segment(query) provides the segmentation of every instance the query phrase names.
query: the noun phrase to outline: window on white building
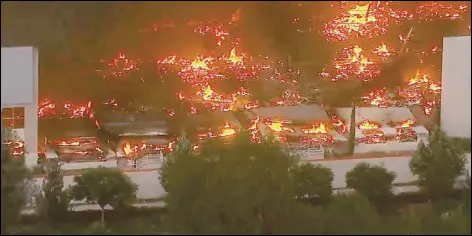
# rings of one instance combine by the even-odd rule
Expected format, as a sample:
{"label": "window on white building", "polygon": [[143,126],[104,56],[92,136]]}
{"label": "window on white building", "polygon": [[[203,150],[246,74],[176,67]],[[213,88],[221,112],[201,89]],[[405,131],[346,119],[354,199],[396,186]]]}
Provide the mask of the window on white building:
{"label": "window on white building", "polygon": [[13,108],[2,108],[1,116],[2,118],[2,127],[5,128],[11,128],[15,129],[24,128],[25,118],[25,111],[24,107],[17,107]]}

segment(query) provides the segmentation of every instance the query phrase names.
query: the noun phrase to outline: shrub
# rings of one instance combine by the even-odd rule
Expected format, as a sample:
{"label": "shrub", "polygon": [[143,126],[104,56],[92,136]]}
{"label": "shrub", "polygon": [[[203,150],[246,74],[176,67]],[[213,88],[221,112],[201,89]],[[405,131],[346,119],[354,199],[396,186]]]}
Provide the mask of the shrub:
{"label": "shrub", "polygon": [[392,186],[393,182],[396,177],[395,173],[389,171],[384,168],[379,166],[375,166],[365,163],[360,163],[351,170],[346,174],[346,179],[347,187],[353,189],[357,192],[363,195],[372,202],[378,207],[382,206],[381,204],[389,202],[392,198]]}
{"label": "shrub", "polygon": [[295,193],[298,199],[302,199],[311,203],[317,202],[324,203],[331,197],[332,191],[332,183],[334,175],[331,169],[320,165],[304,164],[295,167],[292,171],[292,175],[295,182]]}
{"label": "shrub", "polygon": [[65,218],[69,207],[70,199],[68,192],[64,190],[63,173],[62,169],[58,161],[48,162],[47,171],[47,176],[43,181],[42,190],[42,194],[39,195],[37,202],[39,206],[39,214],[45,216],[54,221],[61,220]]}
{"label": "shrub", "polygon": [[325,230],[324,234],[352,235],[356,234],[360,235],[365,234],[379,234],[382,230],[382,219],[375,209],[375,207],[363,196],[356,193],[351,195],[339,195],[333,196],[333,199],[325,209]]}

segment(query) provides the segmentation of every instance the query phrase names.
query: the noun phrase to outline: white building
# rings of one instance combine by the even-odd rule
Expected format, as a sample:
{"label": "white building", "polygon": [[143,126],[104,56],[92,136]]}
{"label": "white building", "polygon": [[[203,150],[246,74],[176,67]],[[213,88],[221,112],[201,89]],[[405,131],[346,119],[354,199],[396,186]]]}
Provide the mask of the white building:
{"label": "white building", "polygon": [[25,142],[25,159],[26,165],[30,167],[37,164],[38,140],[38,133],[37,135],[38,121],[37,111],[38,103],[38,53],[36,49],[32,47],[17,47],[5,48],[1,47],[1,88],[2,128],[10,128],[15,131],[17,137]]}
{"label": "white building", "polygon": [[442,83],[441,106],[441,127],[449,136],[467,138],[471,138],[471,36],[464,36],[460,37],[450,37],[444,38],[443,43],[442,68]]}

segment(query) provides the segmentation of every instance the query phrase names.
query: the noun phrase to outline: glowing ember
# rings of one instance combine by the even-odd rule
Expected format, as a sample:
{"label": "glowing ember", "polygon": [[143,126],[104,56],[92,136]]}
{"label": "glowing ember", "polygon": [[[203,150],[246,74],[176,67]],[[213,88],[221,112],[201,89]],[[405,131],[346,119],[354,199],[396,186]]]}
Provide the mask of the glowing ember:
{"label": "glowing ember", "polygon": [[198,26],[194,29],[194,33],[195,32],[202,35],[211,35],[216,38],[216,43],[219,47],[220,46],[224,43],[223,42],[229,39],[230,34],[228,30],[221,24],[215,23],[217,22],[213,22],[207,25],[202,25]]}
{"label": "glowing ember", "polygon": [[328,146],[334,144],[335,142],[334,138],[330,135],[324,135],[322,136],[311,137],[303,136],[300,139],[300,143],[304,144],[313,145],[319,145]]}
{"label": "glowing ember", "polygon": [[59,146],[71,146],[88,145],[97,145],[98,143],[99,142],[95,139],[71,139],[69,140],[60,140],[56,142],[56,145]]}
{"label": "glowing ember", "polygon": [[388,26],[388,18],[382,13],[380,8],[378,8],[372,4],[368,3],[365,5],[356,5],[354,9],[347,10],[339,17],[335,18],[324,26],[323,33],[328,40],[333,41],[345,41],[353,38],[364,37],[372,38],[372,37],[386,33]]}
{"label": "glowing ember", "polygon": [[382,130],[375,129],[371,129],[369,130],[363,130],[362,133],[364,136],[358,141],[367,144],[386,143],[385,136]]}
{"label": "glowing ember", "polygon": [[54,104],[48,99],[44,99],[43,101],[39,102],[38,109],[38,117],[44,117],[48,115],[55,115],[55,104]]}
{"label": "glowing ember", "polygon": [[[439,82],[436,82],[430,79],[427,74],[423,74],[417,71],[415,76],[409,79],[406,87],[402,88],[399,92],[400,96],[406,99],[411,103],[422,104],[425,114],[430,115],[432,109],[439,103],[435,101],[440,99],[441,91],[441,86]],[[424,102],[429,100],[433,100],[429,102]]]}
{"label": "glowing ember", "polygon": [[4,140],[2,144],[8,148],[9,148],[10,152],[10,154],[14,157],[22,156],[24,153],[24,142],[20,140],[14,140],[16,141],[8,140]]}
{"label": "glowing ember", "polygon": [[65,102],[62,106],[58,106],[50,101],[49,99],[45,99],[40,101],[38,107],[38,118],[49,118],[54,117],[57,115],[64,117],[71,118],[83,118],[87,117],[89,118],[93,118],[92,105],[90,101],[85,104],[73,104],[69,102]]}
{"label": "glowing ember", "polygon": [[467,2],[446,2],[432,1],[430,2],[428,1],[423,3],[418,7],[417,12],[421,20],[425,20],[427,21],[435,19],[444,19],[453,20],[462,19],[464,14],[467,12],[470,7],[470,1],[467,5]]}
{"label": "glowing ember", "polygon": [[366,81],[370,80],[376,77],[380,72],[379,67],[371,60],[365,56],[364,51],[360,46],[356,45],[351,47],[344,48],[342,52],[337,56],[335,58],[333,66],[334,73],[330,72],[327,67],[320,73],[323,78],[328,78],[332,81],[336,81],[342,79],[346,79],[350,77],[357,78],[361,80]]}
{"label": "glowing ember", "polygon": [[432,115],[435,107],[436,109],[437,105],[438,107],[439,101],[433,100],[427,100],[422,102],[423,110],[426,115]]}
{"label": "glowing ember", "polygon": [[413,129],[409,128],[397,128],[396,131],[397,131],[397,135],[395,136],[395,140],[402,141],[402,142],[409,141],[417,141],[417,134]]}
{"label": "glowing ember", "polygon": [[442,89],[441,85],[438,84],[440,83],[435,82],[431,82],[428,88],[428,92],[429,91],[434,94],[440,95]]}
{"label": "glowing ember", "polygon": [[183,93],[178,93],[177,95],[179,100],[183,100],[185,97]]}
{"label": "glowing ember", "polygon": [[260,121],[260,117],[258,115],[256,118],[250,121],[249,130],[255,130],[259,128],[257,126]]}
{"label": "glowing ember", "polygon": [[142,152],[157,154],[166,149],[170,151],[172,147],[172,142],[166,145],[159,145],[151,144],[144,142],[143,142],[139,144],[131,144],[127,141],[122,147],[123,152],[126,156],[131,157],[131,156],[136,157],[138,157],[133,155],[140,155],[145,154]]}
{"label": "glowing ember", "polygon": [[118,55],[109,62],[102,60],[103,63],[106,63],[107,67],[107,68],[104,72],[103,76],[104,78],[111,75],[111,76],[118,77],[123,77],[129,75],[130,72],[138,70],[137,62],[127,57],[125,54],[119,53]]}
{"label": "glowing ember", "polygon": [[337,116],[333,116],[331,117],[334,128],[335,126],[336,131],[342,135],[343,135],[347,132],[347,128],[343,121],[339,118]]}
{"label": "glowing ember", "polygon": [[374,107],[386,107],[390,106],[392,102],[389,99],[387,90],[384,88],[382,89],[378,89],[371,92],[361,97],[363,99],[364,103]]}
{"label": "glowing ember", "polygon": [[379,129],[381,127],[380,124],[375,123],[367,120],[363,120],[358,126],[358,128],[362,130],[366,130]]}
{"label": "glowing ember", "polygon": [[273,104],[276,105],[299,105],[303,100],[303,99],[298,92],[294,92],[289,90],[287,90],[283,93],[281,98],[277,98],[273,100]]}
{"label": "glowing ember", "polygon": [[325,124],[321,122],[319,125],[319,126],[312,125],[311,128],[307,129],[301,128],[303,129],[301,129],[304,134],[327,134],[328,132]]}

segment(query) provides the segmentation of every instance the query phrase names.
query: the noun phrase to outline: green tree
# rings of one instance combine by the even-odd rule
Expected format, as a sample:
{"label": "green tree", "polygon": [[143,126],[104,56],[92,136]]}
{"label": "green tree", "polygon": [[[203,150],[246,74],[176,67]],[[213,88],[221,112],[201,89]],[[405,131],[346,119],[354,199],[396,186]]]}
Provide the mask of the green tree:
{"label": "green tree", "polygon": [[[189,152],[178,156],[166,171],[167,175],[167,194],[166,203],[170,224],[179,226],[179,233],[206,234],[268,234],[285,233],[294,228],[288,224],[298,223],[292,219],[296,218],[299,210],[303,209],[295,199],[295,187],[289,171],[296,166],[296,160],[288,155],[272,141],[265,141],[261,144],[250,143],[248,134],[239,134],[229,144],[219,140],[209,141],[199,154]],[[311,212],[299,213],[315,217]],[[311,231],[310,227],[303,231]]]}
{"label": "green tree", "polygon": [[168,191],[168,172],[172,167],[172,166],[175,162],[176,159],[182,156],[191,155],[191,151],[192,151],[190,142],[184,137],[180,137],[178,140],[177,144],[175,145],[175,149],[169,157],[165,158],[161,168],[159,170],[159,180],[161,185],[166,192]]}
{"label": "green tree", "polygon": [[22,209],[25,205],[27,201],[27,195],[25,189],[31,172],[25,166],[23,157],[14,157],[11,155],[9,147],[3,144],[5,140],[10,140],[15,138],[15,135],[9,130],[2,128],[1,139],[2,137],[1,158],[1,229],[1,233],[4,234],[8,232],[8,227],[17,221]]}
{"label": "green tree", "polygon": [[85,171],[81,176],[75,176],[74,179],[75,185],[72,186],[70,191],[74,200],[85,200],[88,202],[92,202],[98,205],[101,210],[101,221],[103,226],[105,221],[104,214],[104,208],[109,205],[116,209],[117,208],[128,206],[136,199],[137,186],[123,173],[119,170],[106,168],[100,167],[102,168],[93,169]]}
{"label": "green tree", "polygon": [[64,190],[63,171],[58,161],[47,162],[48,165],[47,170],[47,175],[43,182],[42,189],[42,193],[38,200],[40,214],[47,217],[52,220],[55,221],[63,219],[67,214],[70,201],[70,197],[67,190]]}
{"label": "green tree", "polygon": [[467,161],[464,153],[460,146],[448,137],[440,128],[437,127],[430,132],[430,134],[427,145],[421,141],[409,164],[411,172],[419,178],[419,186],[428,194],[431,199],[435,200],[450,195],[453,191],[455,182],[459,176],[463,176],[466,172],[466,165]]}
{"label": "green tree", "polygon": [[325,210],[325,229],[323,234],[336,234],[340,235],[355,234],[379,234],[382,230],[382,219],[375,209],[375,208],[364,196],[357,194],[351,195],[337,195],[333,197],[333,199],[329,205]]}
{"label": "green tree", "polygon": [[320,165],[303,164],[292,169],[292,173],[296,186],[295,190],[297,198],[308,201],[308,202],[312,203],[316,202],[323,203],[327,202],[331,196],[332,192],[332,182],[334,178],[334,175],[331,169]]}
{"label": "green tree", "polygon": [[366,198],[377,206],[379,210],[383,208],[383,206],[390,205],[389,203],[393,196],[392,189],[392,183],[396,177],[395,173],[389,171],[382,167],[368,164],[366,163],[361,163],[356,165],[353,169],[346,173],[346,184],[348,188],[352,188],[357,192],[366,197]]}

